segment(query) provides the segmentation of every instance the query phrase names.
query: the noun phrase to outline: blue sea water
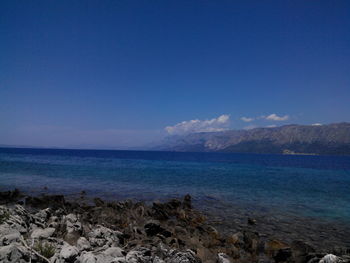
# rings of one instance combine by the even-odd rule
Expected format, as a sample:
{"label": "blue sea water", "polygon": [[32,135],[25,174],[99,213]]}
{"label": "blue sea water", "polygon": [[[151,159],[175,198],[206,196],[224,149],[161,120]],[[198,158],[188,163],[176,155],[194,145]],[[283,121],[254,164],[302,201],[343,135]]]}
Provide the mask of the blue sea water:
{"label": "blue sea water", "polygon": [[28,149],[0,148],[0,190],[17,188],[27,191],[39,191],[47,187],[50,193],[72,194],[84,190],[90,195],[108,198],[152,200],[179,197],[188,193],[192,195],[197,203],[205,206],[206,201],[214,199],[225,203],[262,211],[277,211],[298,216],[311,217],[340,222],[350,222],[350,156],[314,156],[202,153],[157,152],[145,151],[76,150],[48,149]]}

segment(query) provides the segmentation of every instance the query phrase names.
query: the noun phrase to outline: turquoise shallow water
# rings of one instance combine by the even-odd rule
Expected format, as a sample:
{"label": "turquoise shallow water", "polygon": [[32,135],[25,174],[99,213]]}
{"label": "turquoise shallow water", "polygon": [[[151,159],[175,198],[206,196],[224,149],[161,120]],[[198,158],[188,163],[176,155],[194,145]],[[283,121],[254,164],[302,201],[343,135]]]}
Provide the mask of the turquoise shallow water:
{"label": "turquoise shallow water", "polygon": [[0,148],[0,190],[16,187],[28,191],[40,191],[46,186],[51,193],[62,193],[66,194],[77,193],[84,190],[91,195],[96,195],[107,198],[130,198],[146,200],[162,199],[179,196],[190,193],[198,203],[205,205],[207,201],[214,199],[227,203],[262,211],[280,211],[281,213],[340,222],[350,222],[350,157],[338,156],[295,156],[239,154],[201,153],[147,152],[137,151],[56,150],[52,149],[16,149]]}

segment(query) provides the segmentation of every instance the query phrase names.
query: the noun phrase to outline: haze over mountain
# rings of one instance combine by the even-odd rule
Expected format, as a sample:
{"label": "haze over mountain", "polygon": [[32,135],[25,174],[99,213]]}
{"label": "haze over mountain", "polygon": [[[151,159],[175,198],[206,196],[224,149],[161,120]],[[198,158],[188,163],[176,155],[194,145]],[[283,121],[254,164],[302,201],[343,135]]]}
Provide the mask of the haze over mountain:
{"label": "haze over mountain", "polygon": [[336,154],[350,154],[350,123],[336,123],[325,125],[294,125],[296,124],[267,128],[257,128],[249,130],[231,130],[215,132],[200,132],[183,135],[176,135],[167,137],[156,149],[160,150],[183,151],[227,152],[256,153],[270,153],[277,154],[286,153],[327,154],[331,155]]}

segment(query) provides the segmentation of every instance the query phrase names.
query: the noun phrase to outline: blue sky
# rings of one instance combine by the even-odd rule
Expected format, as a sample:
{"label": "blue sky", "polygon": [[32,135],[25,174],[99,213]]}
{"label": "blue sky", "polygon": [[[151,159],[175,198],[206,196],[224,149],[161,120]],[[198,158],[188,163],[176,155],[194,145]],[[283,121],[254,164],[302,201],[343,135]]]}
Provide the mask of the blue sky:
{"label": "blue sky", "polygon": [[260,126],[280,125],[292,123],[306,124],[350,121],[350,1],[108,1],[10,1],[0,1],[0,29],[1,33],[0,50],[0,144],[72,147],[124,147],[141,145],[157,139],[169,133],[176,134],[192,131],[250,128]]}

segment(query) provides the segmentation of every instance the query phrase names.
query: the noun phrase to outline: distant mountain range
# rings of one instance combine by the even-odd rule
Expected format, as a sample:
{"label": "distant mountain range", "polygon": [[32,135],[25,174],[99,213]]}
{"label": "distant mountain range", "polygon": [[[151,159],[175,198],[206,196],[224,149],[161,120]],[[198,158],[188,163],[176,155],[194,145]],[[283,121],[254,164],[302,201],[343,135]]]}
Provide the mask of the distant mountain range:
{"label": "distant mountain range", "polygon": [[158,146],[154,150],[182,151],[191,152],[226,152],[249,153],[295,154],[313,154],[336,155],[350,155],[350,123],[337,123],[326,125],[288,125],[272,128],[257,128],[249,130],[231,130],[219,132],[208,132],[194,133],[181,136],[169,136]]}

